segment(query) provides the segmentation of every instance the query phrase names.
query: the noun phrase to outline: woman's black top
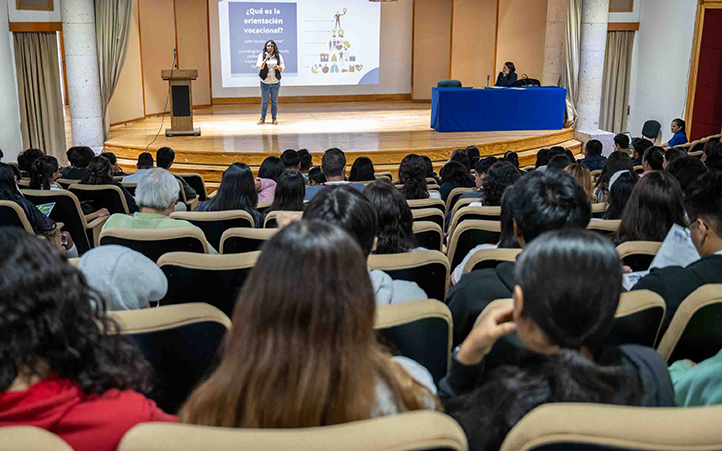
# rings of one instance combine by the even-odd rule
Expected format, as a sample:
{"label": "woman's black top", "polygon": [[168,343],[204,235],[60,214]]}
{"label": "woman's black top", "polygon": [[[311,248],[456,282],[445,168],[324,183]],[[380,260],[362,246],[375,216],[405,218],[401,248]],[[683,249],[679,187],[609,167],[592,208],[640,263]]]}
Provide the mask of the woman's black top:
{"label": "woman's black top", "polygon": [[514,72],[509,73],[508,75],[504,76],[503,72],[499,72],[495,86],[510,87],[514,85],[517,81],[517,74]]}

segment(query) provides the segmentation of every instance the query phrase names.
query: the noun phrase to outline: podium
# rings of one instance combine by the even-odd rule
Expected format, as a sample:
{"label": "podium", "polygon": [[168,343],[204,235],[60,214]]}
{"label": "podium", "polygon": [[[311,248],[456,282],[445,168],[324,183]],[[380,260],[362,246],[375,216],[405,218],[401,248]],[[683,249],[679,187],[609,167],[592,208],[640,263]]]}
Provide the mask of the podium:
{"label": "podium", "polygon": [[171,128],[167,128],[165,132],[166,136],[170,137],[175,136],[200,136],[201,132],[199,127],[193,127],[193,120],[192,97],[192,80],[198,79],[198,71],[190,69],[184,70],[177,70],[161,70],[161,79],[168,80],[170,89]]}

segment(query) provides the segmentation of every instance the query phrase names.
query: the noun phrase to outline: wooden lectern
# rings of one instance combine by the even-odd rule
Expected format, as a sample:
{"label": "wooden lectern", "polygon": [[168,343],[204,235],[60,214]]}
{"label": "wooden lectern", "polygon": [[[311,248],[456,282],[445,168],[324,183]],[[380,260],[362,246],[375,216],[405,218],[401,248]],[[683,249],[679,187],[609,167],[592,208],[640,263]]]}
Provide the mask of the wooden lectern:
{"label": "wooden lectern", "polygon": [[201,136],[200,127],[193,127],[192,92],[191,82],[198,77],[198,70],[177,70],[161,70],[161,78],[169,81],[171,91],[170,95],[171,129],[167,128],[165,133],[167,137],[178,136]]}

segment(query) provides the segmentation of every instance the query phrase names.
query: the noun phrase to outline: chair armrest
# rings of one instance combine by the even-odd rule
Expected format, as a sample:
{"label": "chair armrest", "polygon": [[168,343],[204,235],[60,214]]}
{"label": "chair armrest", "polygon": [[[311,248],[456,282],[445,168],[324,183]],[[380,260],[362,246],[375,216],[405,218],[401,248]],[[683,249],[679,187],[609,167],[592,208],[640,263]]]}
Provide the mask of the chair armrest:
{"label": "chair armrest", "polygon": [[102,231],[102,227],[109,218],[109,215],[104,217],[99,217],[87,224],[87,229],[92,231],[93,238],[92,243],[92,247],[96,247],[99,246],[99,241],[100,235]]}
{"label": "chair armrest", "polygon": [[186,205],[188,206],[188,211],[194,211],[197,206],[199,202],[199,198],[197,195],[193,200],[189,201]]}

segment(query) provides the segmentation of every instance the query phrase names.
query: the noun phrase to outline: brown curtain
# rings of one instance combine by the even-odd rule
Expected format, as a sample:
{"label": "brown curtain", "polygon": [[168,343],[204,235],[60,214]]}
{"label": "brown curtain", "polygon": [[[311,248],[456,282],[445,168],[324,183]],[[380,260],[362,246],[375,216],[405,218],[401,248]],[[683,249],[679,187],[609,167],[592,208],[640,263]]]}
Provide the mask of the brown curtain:
{"label": "brown curtain", "polygon": [[627,132],[627,107],[629,99],[632,53],[635,31],[609,31],[607,35],[605,63],[604,68],[600,117],[599,123],[600,129],[615,133]]}
{"label": "brown curtain", "polygon": [[65,128],[59,69],[57,38],[54,32],[13,33],[16,70],[18,82],[18,95],[21,120],[21,130],[24,148],[39,148],[49,155],[55,156],[62,162],[65,158]]}

